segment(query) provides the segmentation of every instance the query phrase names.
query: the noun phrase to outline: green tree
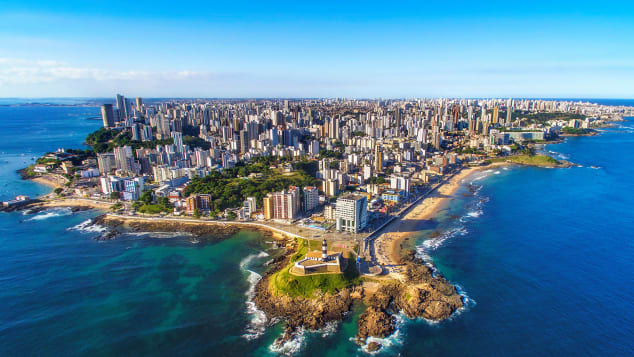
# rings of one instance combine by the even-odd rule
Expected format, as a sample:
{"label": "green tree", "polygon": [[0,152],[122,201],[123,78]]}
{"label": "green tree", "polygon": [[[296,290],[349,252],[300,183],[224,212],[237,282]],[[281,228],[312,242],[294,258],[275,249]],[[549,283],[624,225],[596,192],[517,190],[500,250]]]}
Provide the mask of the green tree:
{"label": "green tree", "polygon": [[111,192],[110,197],[112,199],[119,199],[120,197],[120,192],[116,191],[112,191],[114,192]]}
{"label": "green tree", "polygon": [[58,195],[60,195],[63,190],[61,187],[57,187],[59,188],[55,188],[53,192]]}

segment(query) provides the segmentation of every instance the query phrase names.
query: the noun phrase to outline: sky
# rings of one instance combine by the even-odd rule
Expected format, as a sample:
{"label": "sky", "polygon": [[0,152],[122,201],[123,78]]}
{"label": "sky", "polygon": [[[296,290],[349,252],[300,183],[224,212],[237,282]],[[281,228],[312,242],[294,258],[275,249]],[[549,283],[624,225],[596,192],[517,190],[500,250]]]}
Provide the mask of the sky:
{"label": "sky", "polygon": [[353,98],[466,97],[634,98],[634,2],[616,1],[423,1],[295,2],[239,1],[81,1],[0,1],[0,97],[112,97],[116,92],[132,97],[349,97]]}

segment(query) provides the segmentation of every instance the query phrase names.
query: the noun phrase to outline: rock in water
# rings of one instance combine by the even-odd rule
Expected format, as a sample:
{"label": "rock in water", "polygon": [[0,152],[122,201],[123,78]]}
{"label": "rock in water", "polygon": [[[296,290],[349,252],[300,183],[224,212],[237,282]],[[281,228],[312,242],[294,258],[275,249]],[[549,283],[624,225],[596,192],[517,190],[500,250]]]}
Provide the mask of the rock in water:
{"label": "rock in water", "polygon": [[377,351],[382,348],[382,345],[376,342],[370,342],[367,347],[367,349],[369,352],[373,352]]}
{"label": "rock in water", "polygon": [[388,336],[394,332],[396,321],[395,317],[381,309],[372,306],[367,308],[365,312],[359,317],[358,338],[365,340],[368,336],[384,338]]}

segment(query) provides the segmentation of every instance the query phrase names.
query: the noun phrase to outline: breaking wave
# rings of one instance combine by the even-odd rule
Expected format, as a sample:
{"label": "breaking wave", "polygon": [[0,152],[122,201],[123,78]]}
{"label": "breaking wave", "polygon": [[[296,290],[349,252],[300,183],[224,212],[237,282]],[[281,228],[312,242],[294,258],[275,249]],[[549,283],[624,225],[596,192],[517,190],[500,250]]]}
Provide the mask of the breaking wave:
{"label": "breaking wave", "polygon": [[82,222],[72,227],[67,228],[67,230],[71,231],[73,230],[78,231],[84,233],[103,233],[108,231],[109,230],[105,227],[97,224],[93,224],[92,220],[88,218],[88,220]]}
{"label": "breaking wave", "polygon": [[250,316],[250,320],[245,330],[243,337],[248,340],[252,340],[261,336],[266,330],[267,321],[265,313],[258,309],[253,299],[255,295],[255,287],[262,277],[261,275],[249,269],[248,268],[249,264],[255,259],[267,257],[269,254],[263,251],[257,254],[252,254],[243,259],[240,263],[240,269],[250,274],[247,279],[249,286],[245,294],[247,296],[246,307],[247,305],[246,311]]}
{"label": "breaking wave", "polygon": [[269,350],[275,354],[289,356],[294,355],[300,351],[306,340],[306,331],[302,326],[293,334],[292,338],[286,341],[278,342],[277,340],[269,346]]}
{"label": "breaking wave", "polygon": [[63,207],[65,208],[55,208],[46,210],[26,220],[27,221],[35,221],[44,220],[55,217],[66,216],[72,214],[72,210],[67,207]]}
{"label": "breaking wave", "polygon": [[[391,352],[395,353],[397,351],[390,351],[393,349],[402,346],[404,341],[405,331],[406,322],[408,321],[407,317],[401,312],[394,315],[395,319],[396,319],[395,330],[392,334],[384,338],[373,337],[371,336],[366,339],[365,345],[361,346],[360,349],[362,352],[373,355],[379,353],[387,353]],[[373,352],[368,350],[368,347],[371,342],[379,343],[382,347],[378,350]]]}

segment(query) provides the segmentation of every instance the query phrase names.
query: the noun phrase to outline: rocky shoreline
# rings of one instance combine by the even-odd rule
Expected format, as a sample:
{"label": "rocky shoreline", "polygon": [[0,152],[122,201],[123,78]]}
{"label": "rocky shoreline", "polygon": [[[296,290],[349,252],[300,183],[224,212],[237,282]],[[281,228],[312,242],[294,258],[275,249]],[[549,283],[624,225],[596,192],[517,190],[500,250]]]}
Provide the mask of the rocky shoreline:
{"label": "rocky shoreline", "polygon": [[269,238],[274,237],[273,233],[267,230],[254,227],[247,228],[230,225],[216,224],[201,224],[175,221],[171,222],[160,221],[156,222],[117,218],[104,214],[93,219],[93,224],[97,224],[109,228],[109,232],[100,239],[114,239],[117,235],[132,232],[155,232],[178,233],[187,233],[198,239],[215,240],[221,240],[229,238],[234,235],[243,230],[257,231],[265,237]]}
{"label": "rocky shoreline", "polygon": [[[464,305],[463,298],[454,286],[419,259],[411,259],[407,264],[406,281],[402,282],[394,279],[385,279],[377,280],[380,286],[376,292],[370,292],[363,284],[343,289],[332,294],[320,293],[311,298],[276,295],[271,291],[269,280],[272,274],[288,266],[290,257],[295,251],[295,246],[291,241],[287,246],[287,253],[274,261],[269,270],[257,284],[253,300],[258,309],[264,312],[270,325],[282,320],[285,324],[285,332],[275,343],[280,344],[293,339],[300,329],[317,330],[323,328],[328,322],[341,321],[356,303],[363,303],[367,308],[359,318],[356,342],[360,345],[366,345],[368,337],[386,338],[396,331],[396,314],[401,312],[410,319],[422,318],[439,322],[449,317]],[[369,342],[365,348],[371,351],[380,349],[381,345],[375,342]]]}

